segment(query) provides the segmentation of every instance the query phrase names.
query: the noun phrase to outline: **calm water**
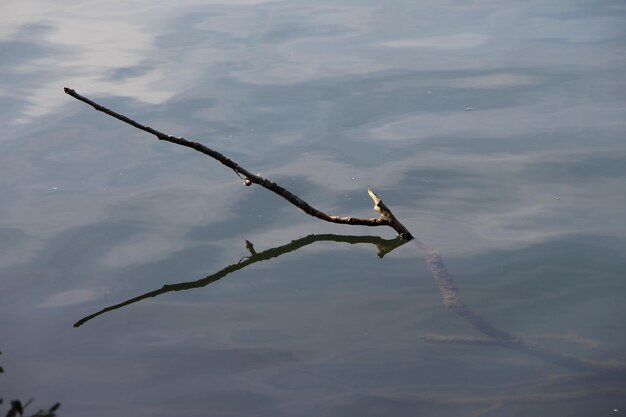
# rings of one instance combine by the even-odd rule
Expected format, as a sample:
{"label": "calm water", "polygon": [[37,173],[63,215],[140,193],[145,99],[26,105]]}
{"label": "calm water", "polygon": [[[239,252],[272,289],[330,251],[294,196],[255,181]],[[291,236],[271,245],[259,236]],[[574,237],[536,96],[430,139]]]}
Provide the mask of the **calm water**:
{"label": "calm water", "polygon": [[[60,416],[464,416],[612,416],[626,414],[626,50],[626,7],[622,1],[483,2],[363,1],[179,1],[92,2],[4,0],[0,6],[0,312],[1,352],[0,398],[7,400],[36,398],[29,411],[61,402]],[[392,229],[332,225],[313,219],[260,187],[244,187],[234,172],[193,151],[157,141],[63,94],[66,86],[163,131],[197,140],[230,156],[245,167],[277,181],[322,210],[339,215],[375,216],[366,189],[371,186],[423,244],[439,251],[448,273],[441,273],[441,259],[409,242],[378,258],[376,245],[395,237]],[[74,329],[77,320],[146,293],[154,295],[105,313]],[[457,302],[445,304],[439,289],[455,281]],[[180,282],[175,291],[150,292]],[[334,234],[299,241],[310,234]]]}

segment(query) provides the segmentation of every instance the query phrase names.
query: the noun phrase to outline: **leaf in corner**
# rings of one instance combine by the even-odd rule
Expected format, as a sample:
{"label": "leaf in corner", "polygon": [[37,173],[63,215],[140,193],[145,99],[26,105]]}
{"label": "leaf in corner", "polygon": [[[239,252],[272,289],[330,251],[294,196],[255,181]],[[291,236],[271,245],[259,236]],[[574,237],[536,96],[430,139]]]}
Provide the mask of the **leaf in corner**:
{"label": "leaf in corner", "polygon": [[18,413],[21,417],[22,416],[24,411],[23,408],[21,401],[17,400],[13,400],[11,403],[11,408],[7,414],[6,417],[15,417]]}

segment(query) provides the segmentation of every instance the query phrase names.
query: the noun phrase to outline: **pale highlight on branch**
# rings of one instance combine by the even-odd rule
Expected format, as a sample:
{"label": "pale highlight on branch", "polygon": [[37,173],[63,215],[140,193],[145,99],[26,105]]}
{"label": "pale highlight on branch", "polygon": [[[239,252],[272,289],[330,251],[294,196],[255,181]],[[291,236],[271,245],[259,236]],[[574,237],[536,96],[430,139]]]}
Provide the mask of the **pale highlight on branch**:
{"label": "pale highlight on branch", "polygon": [[253,174],[226,156],[200,143],[191,141],[184,138],[170,135],[140,123],[126,116],[109,109],[79,94],[75,90],[65,87],[64,91],[69,95],[91,106],[95,109],[124,122],[136,128],[152,134],[158,139],[190,148],[209,156],[230,168],[239,176],[243,178],[246,185],[253,183],[261,186],[279,195],[308,214],[312,216],[328,222],[353,225],[374,226],[390,226],[401,236],[407,240],[414,239],[406,227],[401,223],[397,219],[380,199],[372,190],[368,188],[368,193],[373,200],[375,210],[381,214],[376,218],[364,218],[344,216],[329,215],[315,208],[291,192],[276,183],[257,174]]}

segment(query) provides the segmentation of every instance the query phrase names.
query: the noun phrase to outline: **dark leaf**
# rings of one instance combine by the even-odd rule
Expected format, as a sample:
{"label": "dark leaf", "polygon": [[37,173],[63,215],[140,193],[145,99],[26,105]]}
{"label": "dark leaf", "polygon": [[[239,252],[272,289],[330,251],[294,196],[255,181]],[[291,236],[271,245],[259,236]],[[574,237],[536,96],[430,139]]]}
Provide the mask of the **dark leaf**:
{"label": "dark leaf", "polygon": [[18,413],[20,416],[24,413],[23,407],[21,401],[17,400],[13,400],[11,403],[11,408],[7,414],[6,417],[15,417]]}

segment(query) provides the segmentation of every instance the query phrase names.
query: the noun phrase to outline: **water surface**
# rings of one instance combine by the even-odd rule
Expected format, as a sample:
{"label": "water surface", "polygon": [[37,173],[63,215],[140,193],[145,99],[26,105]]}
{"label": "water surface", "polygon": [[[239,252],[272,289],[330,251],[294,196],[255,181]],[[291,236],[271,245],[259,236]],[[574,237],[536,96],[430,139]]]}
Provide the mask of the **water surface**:
{"label": "water surface", "polygon": [[[0,194],[0,302],[1,398],[35,398],[33,409],[61,402],[60,416],[415,416],[620,415],[625,409],[626,258],[626,104],[624,5],[618,1],[468,3],[464,2],[274,1],[87,2],[36,0],[28,2],[6,1],[0,6]],[[331,225],[309,217],[266,190],[245,186],[232,171],[193,151],[157,141],[63,94],[65,85],[159,130],[199,141],[226,154],[250,170],[272,178],[323,211],[341,215],[375,216],[366,189],[371,186],[420,241],[439,253],[464,305],[494,328],[555,353],[557,357],[491,340],[461,311],[445,303],[432,269],[415,243],[403,244],[380,258],[372,239],[395,239],[392,229]],[[236,270],[207,285],[150,297],[101,315],[74,329],[73,324],[83,317],[170,284],[198,281],[250,256],[247,240],[259,254],[312,234],[334,234],[332,239],[309,238],[305,245]]]}

